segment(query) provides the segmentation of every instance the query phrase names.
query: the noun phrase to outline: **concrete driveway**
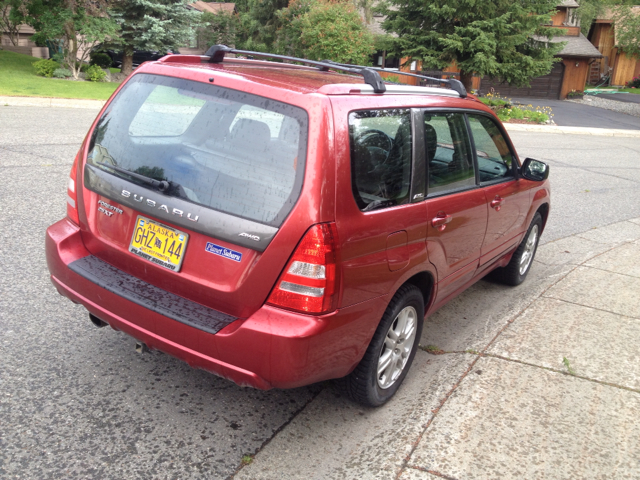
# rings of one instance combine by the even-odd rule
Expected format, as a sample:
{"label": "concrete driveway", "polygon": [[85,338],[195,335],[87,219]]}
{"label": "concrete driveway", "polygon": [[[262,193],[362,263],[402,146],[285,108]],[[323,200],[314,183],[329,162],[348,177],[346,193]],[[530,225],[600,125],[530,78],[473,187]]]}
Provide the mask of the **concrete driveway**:
{"label": "concrete driveway", "polygon": [[621,93],[609,94],[598,94],[597,97],[623,102],[640,104],[640,94],[637,94],[625,92],[619,92]]}

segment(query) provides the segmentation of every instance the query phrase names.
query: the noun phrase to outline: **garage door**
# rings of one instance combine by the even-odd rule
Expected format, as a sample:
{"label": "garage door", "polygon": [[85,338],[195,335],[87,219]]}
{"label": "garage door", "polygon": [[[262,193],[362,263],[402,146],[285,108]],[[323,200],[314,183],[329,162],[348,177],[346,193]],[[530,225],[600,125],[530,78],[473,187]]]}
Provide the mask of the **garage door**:
{"label": "garage door", "polygon": [[555,63],[552,70],[548,75],[535,78],[530,81],[531,87],[527,88],[519,87],[521,88],[512,87],[508,84],[488,77],[483,77],[480,87],[480,94],[485,94],[492,91],[506,97],[523,97],[540,98],[559,99],[561,90],[564,70],[564,65],[561,63]]}

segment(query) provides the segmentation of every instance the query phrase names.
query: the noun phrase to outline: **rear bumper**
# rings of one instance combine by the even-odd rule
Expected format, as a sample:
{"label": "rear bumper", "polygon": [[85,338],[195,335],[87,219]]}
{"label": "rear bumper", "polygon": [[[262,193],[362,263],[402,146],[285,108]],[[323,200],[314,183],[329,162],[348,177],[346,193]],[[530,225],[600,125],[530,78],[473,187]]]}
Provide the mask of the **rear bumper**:
{"label": "rear bumper", "polygon": [[168,317],[130,297],[126,298],[88,279],[69,268],[70,264],[91,254],[85,247],[78,227],[65,219],[49,227],[46,236],[46,255],[52,282],[60,294],[86,307],[88,311],[113,327],[145,343],[149,348],[159,350],[185,361],[193,367],[206,370],[242,385],[261,389],[278,388],[292,388],[348,374],[362,358],[387,302],[385,298],[379,298],[343,309],[324,316],[309,316],[286,311],[265,305],[248,318],[233,321],[214,334]]}

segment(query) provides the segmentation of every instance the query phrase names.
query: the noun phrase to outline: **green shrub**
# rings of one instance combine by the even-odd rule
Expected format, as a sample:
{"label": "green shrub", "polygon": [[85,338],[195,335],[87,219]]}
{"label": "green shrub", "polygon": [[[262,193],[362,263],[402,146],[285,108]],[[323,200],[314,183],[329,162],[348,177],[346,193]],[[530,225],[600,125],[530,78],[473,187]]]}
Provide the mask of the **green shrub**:
{"label": "green shrub", "polygon": [[537,123],[545,123],[549,120],[549,116],[546,114],[542,112],[536,111],[527,111],[526,113],[525,111],[525,116],[528,120],[533,121]]}
{"label": "green shrub", "polygon": [[517,107],[512,107],[510,110],[510,117],[513,119],[524,119],[525,115],[524,111]]}
{"label": "green shrub", "polygon": [[112,64],[112,61],[108,54],[102,53],[92,53],[90,57],[90,65],[96,65],[103,69],[110,68]]}
{"label": "green shrub", "polygon": [[86,73],[90,66],[89,64],[82,64],[80,67],[80,71],[84,73]]}
{"label": "green shrub", "polygon": [[52,60],[46,60],[42,59],[32,64],[36,72],[36,75],[41,76],[47,77],[49,78],[53,76],[54,71],[60,67],[58,63]]}
{"label": "green shrub", "polygon": [[86,80],[94,82],[98,82],[103,81],[106,77],[106,72],[96,65],[91,65],[93,66],[88,67],[85,73],[86,77]]}
{"label": "green shrub", "polygon": [[635,77],[626,84],[627,88],[640,88],[640,76],[636,76],[638,77]]}
{"label": "green shrub", "polygon": [[64,62],[64,56],[62,53],[58,52],[54,54],[51,57],[52,60],[60,64],[63,64]]}
{"label": "green shrub", "polygon": [[57,68],[53,73],[52,77],[59,78],[68,78],[72,76],[72,72],[70,70],[63,68]]}
{"label": "green shrub", "polygon": [[385,75],[383,78],[384,81],[387,82],[395,83],[399,84],[400,82],[400,77],[397,75]]}

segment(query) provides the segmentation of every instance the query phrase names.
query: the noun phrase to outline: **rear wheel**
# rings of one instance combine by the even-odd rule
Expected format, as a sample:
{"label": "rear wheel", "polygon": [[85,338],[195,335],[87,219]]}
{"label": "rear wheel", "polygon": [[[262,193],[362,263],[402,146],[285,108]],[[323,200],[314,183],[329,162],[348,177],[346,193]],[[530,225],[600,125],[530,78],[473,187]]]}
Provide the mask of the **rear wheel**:
{"label": "rear wheel", "polygon": [[404,285],[394,296],[386,310],[362,360],[351,374],[338,381],[342,391],[353,400],[367,406],[380,406],[389,400],[396,392],[407,374],[415,355],[421,334],[424,316],[424,302],[421,291],[413,285]]}
{"label": "rear wheel", "polygon": [[514,253],[508,265],[503,268],[496,269],[493,274],[496,279],[508,285],[515,286],[520,285],[525,279],[531,267],[537,248],[542,228],[542,219],[540,214],[536,213],[522,242]]}

